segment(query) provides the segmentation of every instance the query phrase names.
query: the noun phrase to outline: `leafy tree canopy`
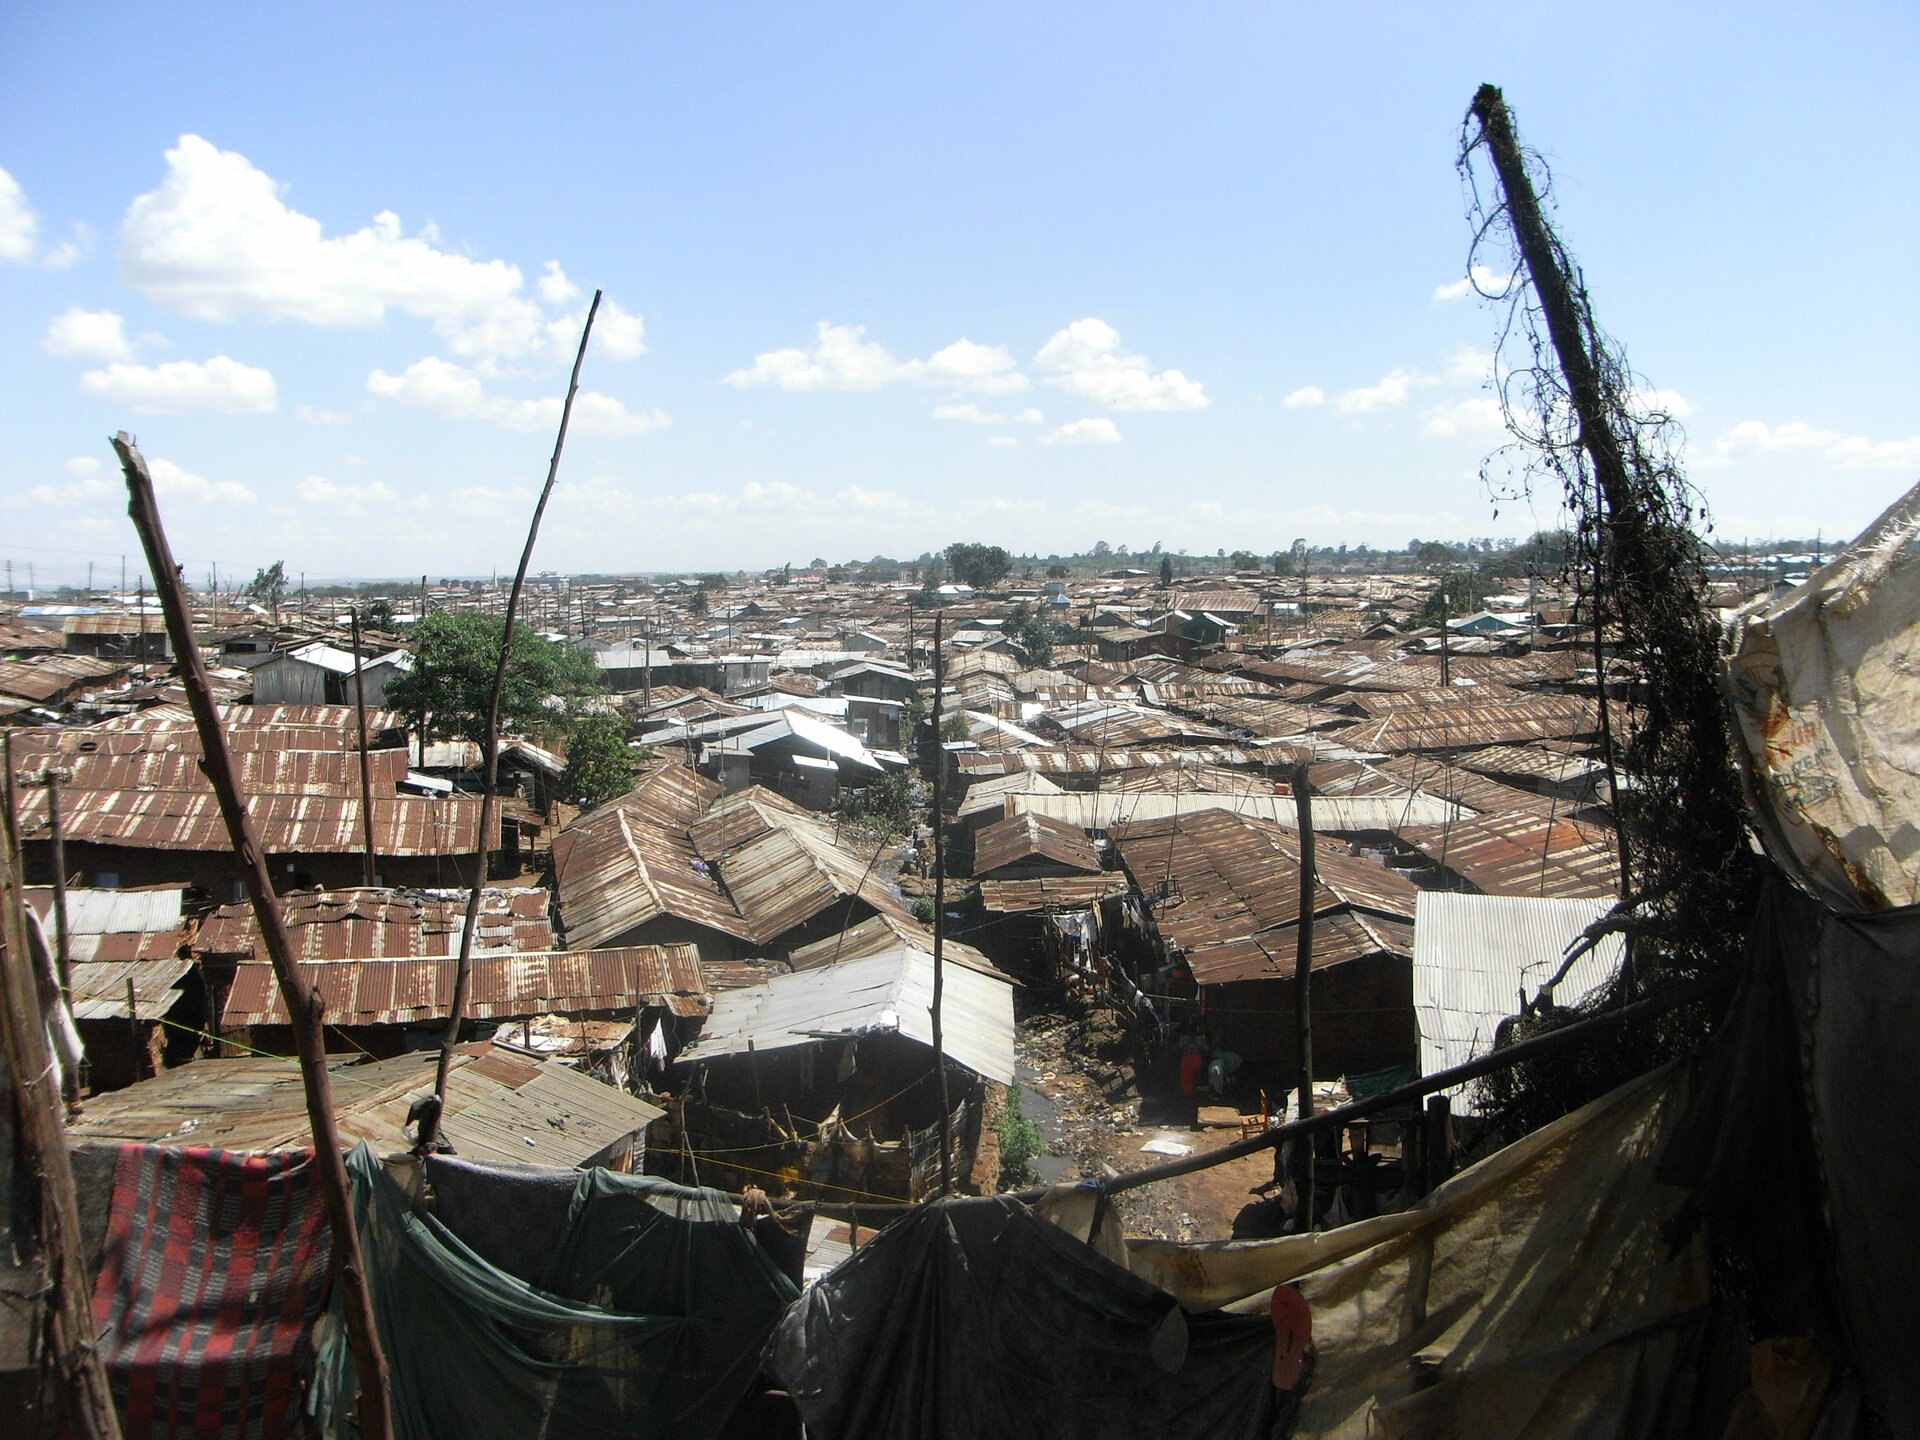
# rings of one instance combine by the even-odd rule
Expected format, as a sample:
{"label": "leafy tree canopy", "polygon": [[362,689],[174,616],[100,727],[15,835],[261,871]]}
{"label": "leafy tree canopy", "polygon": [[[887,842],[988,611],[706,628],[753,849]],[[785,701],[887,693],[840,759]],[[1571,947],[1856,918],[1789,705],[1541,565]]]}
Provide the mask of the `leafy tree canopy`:
{"label": "leafy tree canopy", "polygon": [[266,606],[277,616],[287,588],[284,565],[283,561],[275,561],[271,566],[260,568],[245,590],[248,599]]}
{"label": "leafy tree canopy", "polygon": [[[408,713],[428,712],[430,734],[485,742],[488,702],[505,628],[503,618],[471,612],[437,611],[421,621],[415,632],[417,645],[412,672],[389,682],[386,691],[390,704]],[[598,669],[590,654],[574,645],[555,644],[528,628],[517,624],[501,697],[500,722],[503,733],[544,734],[564,725],[583,699],[600,692]]]}
{"label": "leafy tree canopy", "polygon": [[1163,554],[1161,558],[1159,570],[1159,582],[1162,587],[1167,587],[1171,585],[1174,574],[1174,570],[1171,556]]}
{"label": "leafy tree canopy", "polygon": [[953,579],[979,590],[992,588],[1011,571],[1012,560],[1005,547],[963,543],[948,545],[945,553]]}
{"label": "leafy tree canopy", "polygon": [[1444,595],[1445,617],[1452,619],[1483,609],[1491,588],[1486,577],[1478,569],[1460,569],[1447,572],[1427,599],[1417,617],[1422,625],[1441,625]]}
{"label": "leafy tree canopy", "polygon": [[564,798],[586,810],[620,797],[631,790],[637,755],[626,743],[626,723],[620,715],[596,712],[579,717],[570,729],[566,766],[559,783]]}
{"label": "leafy tree canopy", "polygon": [[1006,629],[1007,636],[1023,648],[1035,666],[1045,666],[1051,662],[1054,642],[1052,626],[1044,615],[1032,609],[1022,600],[1015,605],[1008,618]]}

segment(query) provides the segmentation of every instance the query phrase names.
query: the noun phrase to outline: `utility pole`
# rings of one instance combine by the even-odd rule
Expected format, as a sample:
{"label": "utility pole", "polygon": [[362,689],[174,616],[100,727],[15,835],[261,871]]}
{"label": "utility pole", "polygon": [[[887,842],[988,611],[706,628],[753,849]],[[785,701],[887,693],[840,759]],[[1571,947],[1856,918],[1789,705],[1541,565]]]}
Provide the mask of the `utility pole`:
{"label": "utility pole", "polygon": [[650,617],[642,616],[643,661],[642,666],[643,694],[643,714],[651,715],[651,632]]}
{"label": "utility pole", "polygon": [[364,673],[358,605],[350,607],[351,638],[354,654],[354,675],[358,729],[359,766],[365,848],[363,871],[365,885],[370,889],[377,884],[375,849],[375,832],[371,793],[364,683]]}
{"label": "utility pole", "polygon": [[932,1043],[940,1104],[939,1131],[942,1196],[951,1192],[951,1121],[942,1024],[944,968],[945,894],[944,757],[941,738],[944,678],[943,637],[943,614],[937,610],[934,617],[934,695],[932,709],[933,736],[932,819],[935,898],[933,932],[933,990],[931,1010]]}
{"label": "utility pole", "polygon": [[1443,570],[1440,583],[1441,655],[1440,677],[1442,688],[1450,688],[1450,649],[1448,573]]}

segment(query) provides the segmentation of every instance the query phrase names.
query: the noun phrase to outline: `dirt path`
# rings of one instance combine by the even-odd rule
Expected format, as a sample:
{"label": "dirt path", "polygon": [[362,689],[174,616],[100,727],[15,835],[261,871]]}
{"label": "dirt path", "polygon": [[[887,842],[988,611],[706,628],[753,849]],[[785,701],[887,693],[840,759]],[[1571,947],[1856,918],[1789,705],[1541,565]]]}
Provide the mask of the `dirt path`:
{"label": "dirt path", "polygon": [[[1016,1046],[1024,1112],[1041,1128],[1049,1153],[1034,1164],[1041,1179],[1048,1182],[1141,1169],[1170,1157],[1140,1148],[1154,1142],[1208,1152],[1240,1138],[1237,1128],[1198,1128],[1191,1123],[1192,1107],[1171,1105],[1158,1094],[1141,1095],[1124,1035],[1097,1016],[1083,1018],[1045,1009],[1020,1020]],[[1192,1174],[1118,1194],[1113,1199],[1130,1234],[1180,1240],[1232,1238],[1236,1216],[1256,1198],[1250,1189],[1272,1178],[1272,1159],[1264,1154],[1228,1162]]]}

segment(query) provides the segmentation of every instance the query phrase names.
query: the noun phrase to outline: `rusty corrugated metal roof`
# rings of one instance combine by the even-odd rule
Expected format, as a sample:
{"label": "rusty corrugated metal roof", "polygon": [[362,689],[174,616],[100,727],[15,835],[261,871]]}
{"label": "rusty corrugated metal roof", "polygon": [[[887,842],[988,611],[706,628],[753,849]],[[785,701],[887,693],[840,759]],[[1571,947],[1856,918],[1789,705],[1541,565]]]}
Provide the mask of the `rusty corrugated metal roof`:
{"label": "rusty corrugated metal roof", "polygon": [[[62,797],[63,830],[67,841],[132,848],[212,852],[231,851],[231,842],[213,794],[175,791],[80,791]],[[475,850],[481,802],[478,797],[429,798],[391,795],[373,800],[375,845],[381,855],[391,857],[471,855]],[[247,805],[269,854],[357,853],[365,847],[359,800],[319,796],[255,795]],[[21,837],[29,842],[48,838],[45,792],[36,788],[20,798]],[[487,836],[487,850],[500,847],[497,812]]]}
{"label": "rusty corrugated metal roof", "polygon": [[1598,827],[1531,813],[1513,812],[1461,820],[1449,826],[1409,828],[1400,837],[1485,894],[1560,897],[1617,897],[1619,892],[1619,861],[1612,835]]}
{"label": "rusty corrugated metal roof", "polygon": [[569,945],[595,946],[617,938],[661,915],[672,915],[729,935],[748,938],[748,926],[697,852],[686,830],[721,792],[718,785],[677,764],[665,764],[644,776],[627,796],[581,817],[555,837],[553,854],[558,907]]}
{"label": "rusty corrugated metal roof", "polygon": [[975,837],[973,874],[985,877],[1006,866],[1041,859],[1086,873],[1099,872],[1102,867],[1101,856],[1081,828],[1042,815],[1030,813],[1007,816],[982,828]]}
{"label": "rusty corrugated metal roof", "polygon": [[[355,888],[335,891],[293,891],[281,897],[282,914],[298,958],[305,961],[435,958],[457,956],[469,891]],[[538,888],[483,889],[473,951],[476,955],[552,950],[555,944],[546,890]],[[240,902],[219,907],[204,919],[192,948],[202,955],[251,957],[264,954],[251,906]]]}
{"label": "rusty corrugated metal roof", "polygon": [[[482,1042],[456,1049],[441,1130],[462,1157],[564,1166],[581,1165],[665,1114],[660,1108],[570,1069]],[[302,1079],[296,1061],[257,1057],[199,1060],[111,1094],[93,1097],[69,1133],[75,1142],[214,1145],[231,1151],[261,1152],[311,1145]],[[433,1086],[437,1053],[429,1051],[371,1063],[343,1063],[330,1066],[335,1111],[343,1144],[364,1140],[381,1152],[403,1149],[407,1108]]]}
{"label": "rusty corrugated metal roof", "polygon": [[978,889],[983,909],[990,913],[1023,913],[1035,911],[1085,909],[1110,896],[1126,893],[1131,886],[1125,876],[1116,872],[1079,876],[1008,880],[987,880],[979,882]]}
{"label": "rusty corrugated metal roof", "polygon": [[[474,957],[468,1015],[477,1020],[517,1019],[536,1015],[631,1011],[643,1006],[663,1006],[680,1016],[703,1016],[711,1002],[696,946],[671,945]],[[442,1020],[450,1013],[457,964],[452,959],[305,963],[300,970],[325,1006],[327,1023],[335,1025],[395,1025]],[[224,1027],[288,1024],[289,1019],[273,967],[259,961],[238,965],[220,1019]]]}
{"label": "rusty corrugated metal roof", "polygon": [[[1289,924],[1261,934],[1202,948],[1183,956],[1198,986],[1259,980],[1292,979],[1297,961],[1298,925]],[[1414,924],[1346,911],[1315,918],[1311,969],[1316,972],[1348,961],[1382,954],[1409,959],[1413,952]]]}

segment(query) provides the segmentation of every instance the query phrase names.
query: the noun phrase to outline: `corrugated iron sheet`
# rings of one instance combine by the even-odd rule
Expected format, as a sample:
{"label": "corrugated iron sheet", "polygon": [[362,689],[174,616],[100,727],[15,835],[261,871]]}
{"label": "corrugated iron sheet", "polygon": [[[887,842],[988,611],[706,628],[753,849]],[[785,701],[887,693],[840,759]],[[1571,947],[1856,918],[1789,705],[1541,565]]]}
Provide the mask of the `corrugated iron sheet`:
{"label": "corrugated iron sheet", "polygon": [[[1006,802],[1014,811],[1039,813],[1077,825],[1083,829],[1113,832],[1128,826],[1212,810],[1226,811],[1292,828],[1298,817],[1292,796],[1198,793],[1133,792],[1056,795],[1011,795]],[[1311,814],[1317,830],[1346,832],[1393,831],[1405,825],[1437,824],[1461,813],[1458,806],[1442,797],[1421,793],[1372,796],[1313,796]]]}
{"label": "corrugated iron sheet", "polygon": [[983,909],[994,914],[1024,913],[1037,911],[1086,909],[1111,896],[1127,893],[1130,885],[1125,876],[1118,874],[1095,874],[1082,876],[980,881],[978,888]]}
{"label": "corrugated iron sheet", "polygon": [[[456,1050],[441,1127],[462,1157],[577,1167],[662,1116],[662,1109],[581,1074],[483,1042]],[[92,1098],[69,1134],[77,1141],[212,1145],[236,1151],[267,1151],[311,1145],[302,1081],[296,1061],[246,1057],[197,1061],[119,1091]],[[410,1104],[431,1090],[438,1053],[429,1051],[372,1063],[344,1063],[330,1067],[336,1115],[344,1144],[365,1140],[381,1153],[406,1147],[405,1118]]]}
{"label": "corrugated iron sheet", "polygon": [[1600,828],[1521,812],[1462,820],[1450,826],[1407,829],[1400,837],[1486,894],[1556,897],[1618,897],[1618,855],[1611,836]]}
{"label": "corrugated iron sheet", "polygon": [[[1292,979],[1297,961],[1298,925],[1290,924],[1257,935],[1202,948],[1183,956],[1200,986],[1255,980]],[[1314,972],[1353,960],[1376,955],[1407,957],[1413,953],[1415,925],[1347,911],[1317,917],[1313,924],[1313,950],[1310,967]]]}
{"label": "corrugated iron sheet", "polygon": [[[1608,900],[1596,898],[1537,898],[1424,891],[1419,897],[1413,956],[1414,1001],[1422,1072],[1433,1075],[1491,1050],[1499,1022],[1516,1013],[1559,968],[1568,945],[1611,907]],[[1624,939],[1615,933],[1577,960],[1553,994],[1557,1004],[1573,1006],[1610,980],[1621,964]],[[1454,1088],[1466,1113],[1475,1113],[1470,1085]]]}
{"label": "corrugated iron sheet", "polygon": [[[381,888],[292,892],[282,897],[282,914],[299,959],[311,961],[453,957],[458,953],[468,895],[466,890],[411,890]],[[548,891],[538,888],[482,890],[473,954],[551,951],[556,941],[548,914]],[[221,905],[203,921],[193,947],[203,955],[252,957],[264,953],[250,904]]]}
{"label": "corrugated iron sheet", "polygon": [[[663,1006],[680,1016],[704,1015],[710,999],[696,948],[689,944],[475,957],[468,1014],[476,1020],[514,1019],[549,1013],[580,1014]],[[302,973],[325,1004],[328,1023],[336,1025],[397,1025],[444,1019],[450,1013],[457,965],[452,959],[302,963]],[[224,1027],[286,1024],[290,1022],[272,965],[249,961],[238,966],[220,1018]]]}
{"label": "corrugated iron sheet", "polygon": [[1036,813],[1008,816],[981,829],[975,837],[973,871],[976,876],[988,876],[1006,866],[1039,860],[1090,873],[1102,870],[1101,855],[1080,828]]}
{"label": "corrugated iron sheet", "polygon": [[[925,953],[906,948],[779,977],[759,986],[720,994],[701,1037],[679,1057],[682,1064],[746,1053],[750,1041],[757,1052],[816,1043],[825,1038],[893,1032],[931,1046],[932,961]],[[944,977],[942,1038],[946,1057],[989,1079],[1011,1084],[1014,1074],[1012,990],[1007,984],[964,967],[953,967]]]}
{"label": "corrugated iron sheet", "polygon": [[[232,846],[213,794],[177,791],[83,791],[62,797],[63,828],[67,841],[127,847],[221,852]],[[384,856],[456,856],[474,854],[481,802],[478,797],[436,798],[395,796],[373,799],[375,847]],[[270,854],[357,853],[365,846],[359,800],[320,796],[255,795],[247,806]],[[20,797],[21,838],[30,841],[48,839],[45,793],[37,789]],[[486,849],[499,848],[498,813],[489,829]]]}
{"label": "corrugated iron sheet", "polygon": [[623,936],[658,916],[672,915],[732,936],[747,938],[749,928],[695,848],[687,829],[721,793],[720,786],[677,764],[667,764],[644,776],[629,795],[580,818],[555,837],[553,854],[558,905],[568,943],[574,947],[599,945]]}

